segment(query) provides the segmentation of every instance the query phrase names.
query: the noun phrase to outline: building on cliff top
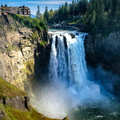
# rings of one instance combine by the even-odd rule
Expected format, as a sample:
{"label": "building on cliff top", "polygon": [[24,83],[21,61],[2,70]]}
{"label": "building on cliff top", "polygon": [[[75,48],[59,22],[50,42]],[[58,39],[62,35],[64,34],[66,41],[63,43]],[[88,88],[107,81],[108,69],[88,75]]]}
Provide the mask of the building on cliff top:
{"label": "building on cliff top", "polygon": [[0,7],[0,11],[8,12],[16,14],[19,14],[23,16],[28,16],[29,18],[31,13],[30,8],[27,7],[23,5],[24,6],[16,7],[12,7],[2,6]]}

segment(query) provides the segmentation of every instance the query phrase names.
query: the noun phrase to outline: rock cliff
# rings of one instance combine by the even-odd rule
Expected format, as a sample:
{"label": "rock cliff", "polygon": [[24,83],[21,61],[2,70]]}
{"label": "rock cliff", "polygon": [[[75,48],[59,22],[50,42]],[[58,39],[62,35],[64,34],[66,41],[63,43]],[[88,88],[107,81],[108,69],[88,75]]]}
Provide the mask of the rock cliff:
{"label": "rock cliff", "polygon": [[[118,73],[120,73],[119,68],[120,68],[119,64],[120,66],[120,32],[115,32],[110,34],[106,37],[104,37],[100,34],[93,38],[91,35],[89,35],[86,37],[85,44],[86,57],[89,64],[94,65],[99,64],[97,63],[101,63],[105,68],[110,70],[110,68],[113,72]],[[117,68],[115,67],[116,65],[117,67]]]}
{"label": "rock cliff", "polygon": [[1,77],[19,88],[28,92],[28,91],[32,91],[33,86],[34,82],[34,76],[35,56],[39,56],[40,52],[40,50],[38,54],[38,45],[44,38],[44,36],[42,30],[39,34],[35,29],[27,28],[23,26],[16,21],[11,18],[10,15],[6,14],[7,13],[2,13],[0,16],[0,27],[2,28],[0,31],[0,69],[0,75]]}
{"label": "rock cliff", "polygon": [[48,118],[41,114],[36,111],[29,103],[30,98],[28,97],[27,93],[26,93],[23,91],[19,89],[7,82],[1,78],[0,79],[0,120],[60,120],[58,119],[54,119]]}
{"label": "rock cliff", "polygon": [[[36,111],[29,103],[29,99],[30,99],[27,94],[28,93],[32,95],[33,92],[37,86],[38,80],[42,81],[42,75],[40,74],[43,74],[47,72],[47,68],[49,57],[50,51],[49,53],[50,48],[49,44],[47,42],[47,35],[46,31],[42,30],[38,32],[39,31],[34,28],[29,28],[25,27],[6,13],[1,13],[0,11],[0,29],[1,27],[0,34],[0,86],[0,120],[53,120],[57,120],[59,119],[54,119],[48,118],[41,114]],[[69,119],[66,116],[65,120]],[[35,79],[38,78],[37,80]]]}
{"label": "rock cliff", "polygon": [[[95,36],[94,37],[90,35],[86,36],[85,43],[85,47],[86,57],[88,65],[93,66],[91,67],[95,67],[100,64],[106,71],[110,71],[112,74],[120,76],[120,33],[119,31],[117,32],[111,33],[107,36],[106,37],[101,35],[102,34],[99,34]],[[120,83],[119,77],[115,78],[115,76],[113,76],[114,78],[114,82],[113,80],[111,81],[107,81],[107,80],[105,81],[111,84],[112,84],[113,89],[115,89],[112,91],[116,93],[119,89],[120,91],[119,87],[120,89],[119,81]],[[109,74],[109,80],[112,79],[112,77],[111,79]]]}

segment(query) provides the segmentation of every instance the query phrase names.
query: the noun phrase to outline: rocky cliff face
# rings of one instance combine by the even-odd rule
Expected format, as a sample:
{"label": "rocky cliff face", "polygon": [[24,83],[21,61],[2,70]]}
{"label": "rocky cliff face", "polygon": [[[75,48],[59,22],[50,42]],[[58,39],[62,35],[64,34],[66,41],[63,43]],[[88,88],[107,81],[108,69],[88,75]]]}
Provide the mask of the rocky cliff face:
{"label": "rocky cliff face", "polygon": [[[108,35],[109,36],[103,37],[101,34],[97,35],[95,36],[97,37],[93,37],[90,35],[86,36],[85,43],[85,47],[87,63],[93,67],[96,67],[99,63],[105,70],[110,71],[112,72],[110,73],[117,74],[119,77],[120,75],[120,32],[115,32]],[[111,82],[114,86],[113,87],[115,90],[116,91],[120,90],[118,89],[120,85],[119,84],[120,81],[119,78]]]}
{"label": "rocky cliff face", "polygon": [[[58,119],[54,119],[48,118],[43,115],[39,113],[31,106],[29,102],[30,98],[28,97],[27,93],[17,88],[6,81],[4,80],[0,77],[0,120],[60,120]],[[67,120],[69,119],[64,119]]]}
{"label": "rocky cliff face", "polygon": [[[93,38],[91,37],[93,36],[89,35],[86,37],[85,44],[86,57],[88,62],[88,64],[95,65],[101,63],[105,68],[110,70],[110,68],[113,72],[118,73],[120,73],[119,69],[120,67],[120,32],[115,32],[110,34],[106,37],[104,37],[100,34]],[[116,67],[117,65],[117,69]]]}
{"label": "rocky cliff face", "polygon": [[37,49],[38,45],[38,40],[39,42],[42,38],[43,40],[43,32],[39,33],[35,30],[29,28],[23,27],[16,21],[15,21],[8,15],[4,13],[3,12],[0,16],[0,27],[2,28],[0,31],[0,71],[0,76],[7,81],[21,89],[26,91],[30,91],[32,90],[32,86],[34,82],[34,72],[35,60],[34,58],[38,53]]}

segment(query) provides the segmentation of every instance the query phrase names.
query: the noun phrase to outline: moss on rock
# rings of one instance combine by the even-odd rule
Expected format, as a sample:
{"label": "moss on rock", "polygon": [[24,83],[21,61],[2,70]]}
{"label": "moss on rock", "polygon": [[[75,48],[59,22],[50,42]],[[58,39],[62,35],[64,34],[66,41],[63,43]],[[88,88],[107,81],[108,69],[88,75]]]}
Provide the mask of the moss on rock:
{"label": "moss on rock", "polygon": [[0,77],[0,96],[12,97],[19,96],[24,96],[28,94],[23,91],[17,88],[4,80]]}

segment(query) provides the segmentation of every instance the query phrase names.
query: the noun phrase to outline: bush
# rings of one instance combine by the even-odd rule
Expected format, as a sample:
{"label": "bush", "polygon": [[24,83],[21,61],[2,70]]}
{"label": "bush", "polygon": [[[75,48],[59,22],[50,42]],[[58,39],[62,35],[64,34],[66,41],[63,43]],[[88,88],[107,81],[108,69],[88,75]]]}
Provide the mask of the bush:
{"label": "bush", "polygon": [[20,24],[29,28],[34,28],[38,31],[40,32],[41,31],[47,31],[47,27],[45,21],[42,19],[32,18],[23,16],[16,14],[10,14],[14,20],[18,21]]}

